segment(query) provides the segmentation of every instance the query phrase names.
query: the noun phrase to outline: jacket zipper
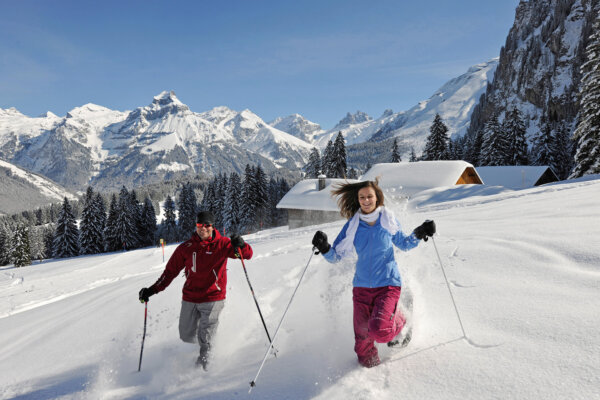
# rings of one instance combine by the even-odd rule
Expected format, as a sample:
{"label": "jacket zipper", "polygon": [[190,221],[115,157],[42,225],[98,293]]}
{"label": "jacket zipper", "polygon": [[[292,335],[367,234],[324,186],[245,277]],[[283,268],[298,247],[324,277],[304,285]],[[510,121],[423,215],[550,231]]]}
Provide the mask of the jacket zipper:
{"label": "jacket zipper", "polygon": [[192,270],[195,274],[196,270],[196,252],[193,252],[193,257],[192,264],[193,262],[192,269]]}

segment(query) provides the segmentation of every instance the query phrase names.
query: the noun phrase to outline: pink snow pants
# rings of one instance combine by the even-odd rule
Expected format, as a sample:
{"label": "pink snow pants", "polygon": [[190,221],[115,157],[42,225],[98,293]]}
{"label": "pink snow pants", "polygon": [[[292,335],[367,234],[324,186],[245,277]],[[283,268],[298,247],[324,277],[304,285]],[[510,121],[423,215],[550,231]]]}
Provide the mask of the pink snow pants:
{"label": "pink snow pants", "polygon": [[405,318],[397,308],[398,301],[401,293],[401,287],[391,286],[372,288],[357,287],[353,288],[353,299],[354,313],[353,317],[355,338],[355,350],[360,364],[366,367],[373,367],[380,363],[377,349],[373,342],[386,343],[392,340],[401,330],[405,323]]}

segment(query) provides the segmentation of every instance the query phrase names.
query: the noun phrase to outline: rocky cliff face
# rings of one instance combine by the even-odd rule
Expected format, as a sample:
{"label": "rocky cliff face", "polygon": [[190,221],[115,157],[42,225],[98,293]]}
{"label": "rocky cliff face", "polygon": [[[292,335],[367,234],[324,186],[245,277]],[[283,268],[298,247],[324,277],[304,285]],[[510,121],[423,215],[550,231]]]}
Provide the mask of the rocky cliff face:
{"label": "rocky cliff face", "polygon": [[540,132],[544,123],[561,121],[568,129],[573,130],[578,110],[578,90],[581,77],[580,68],[584,61],[586,46],[596,14],[598,0],[522,0],[516,10],[515,22],[500,53],[499,63],[493,81],[487,88],[472,116],[468,135],[472,135],[476,132],[482,130],[486,121],[495,116],[502,120],[506,110],[515,107],[523,111],[529,139]]}

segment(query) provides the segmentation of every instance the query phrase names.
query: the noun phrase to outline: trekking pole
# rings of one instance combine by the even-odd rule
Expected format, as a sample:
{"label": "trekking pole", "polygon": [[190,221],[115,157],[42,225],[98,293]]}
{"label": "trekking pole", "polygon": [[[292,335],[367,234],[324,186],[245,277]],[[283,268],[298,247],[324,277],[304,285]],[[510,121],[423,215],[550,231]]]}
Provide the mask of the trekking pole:
{"label": "trekking pole", "polygon": [[147,306],[148,302],[145,302],[144,324],[143,335],[141,349],[139,361],[138,372],[142,371],[141,370],[142,358],[144,346],[145,337],[146,333],[146,329],[147,323],[146,325],[147,319]]}
{"label": "trekking pole", "polygon": [[251,392],[252,388],[256,386],[256,382],[268,356],[270,350],[273,345],[286,314],[300,285],[300,284],[307,269],[314,253],[315,247],[311,248],[311,255],[301,275],[298,283],[295,289],[285,310],[276,330],[272,341],[264,356],[263,360],[255,377],[250,383],[250,388],[249,393]]}
{"label": "trekking pole", "polygon": [[[245,265],[243,256],[238,247],[237,252],[238,256],[239,255],[248,284],[259,314],[264,328],[267,336],[270,343],[272,343],[272,341],[265,322],[256,297],[248,275]],[[277,356],[277,350],[273,347],[274,352],[273,353],[276,358]]]}
{"label": "trekking pole", "polygon": [[459,312],[450,287],[440,256],[436,245],[433,236],[431,238],[442,270],[447,286],[449,292],[453,303],[456,314],[458,318],[463,335],[464,338],[467,338],[462,321],[460,317]]}

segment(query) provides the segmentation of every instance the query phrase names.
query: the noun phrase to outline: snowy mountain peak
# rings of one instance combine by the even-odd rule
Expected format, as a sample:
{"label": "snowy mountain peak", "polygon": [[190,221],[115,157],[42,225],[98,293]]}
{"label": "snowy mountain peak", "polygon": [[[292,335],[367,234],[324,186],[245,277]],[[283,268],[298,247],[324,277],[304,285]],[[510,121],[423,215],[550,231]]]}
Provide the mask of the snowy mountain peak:
{"label": "snowy mountain peak", "polygon": [[336,129],[345,126],[357,124],[365,122],[372,120],[372,117],[362,111],[358,111],[352,115],[349,111],[344,118],[338,122],[338,124],[332,129]]}
{"label": "snowy mountain peak", "polygon": [[24,117],[24,114],[23,114],[14,107],[9,107],[11,108],[5,109],[0,108],[0,116],[13,116]]}
{"label": "snowy mountain peak", "polygon": [[310,143],[315,135],[322,132],[322,127],[318,124],[308,120],[301,115],[296,113],[285,117],[279,117],[269,123],[270,126]]}
{"label": "snowy mountain peak", "polygon": [[176,96],[174,91],[164,91],[159,94],[153,98],[153,104],[156,104],[162,106],[170,104],[183,105],[184,105]]}
{"label": "snowy mountain peak", "polygon": [[50,111],[46,111],[46,112],[39,115],[38,118],[53,118],[51,119],[61,118],[55,114]]}

